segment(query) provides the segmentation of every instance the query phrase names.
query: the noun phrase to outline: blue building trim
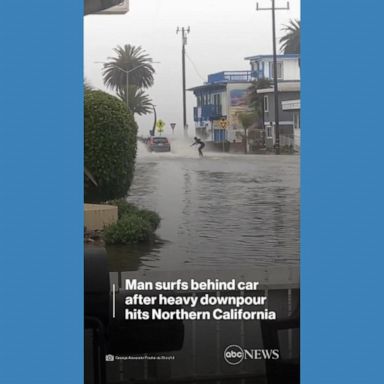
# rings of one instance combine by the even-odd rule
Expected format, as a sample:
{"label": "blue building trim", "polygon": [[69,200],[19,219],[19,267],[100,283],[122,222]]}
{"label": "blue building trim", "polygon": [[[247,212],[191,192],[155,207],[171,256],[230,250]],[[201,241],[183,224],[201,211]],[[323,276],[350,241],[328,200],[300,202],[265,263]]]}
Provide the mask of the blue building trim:
{"label": "blue building trim", "polygon": [[213,141],[216,143],[221,143],[225,141],[226,141],[227,137],[226,133],[227,133],[225,129],[219,129],[217,128],[213,130]]}
{"label": "blue building trim", "polygon": [[226,86],[227,83],[216,83],[208,84],[208,83],[203,85],[194,87],[193,88],[189,88],[188,91],[193,91],[195,95],[205,93],[219,92],[225,90]]}
{"label": "blue building trim", "polygon": [[[251,60],[256,61],[254,60],[272,59],[273,57],[273,55],[254,55],[256,56],[251,56],[243,58],[246,60]],[[300,57],[300,55],[298,54],[282,54],[280,55],[276,55],[277,59],[295,59]]]}
{"label": "blue building trim", "polygon": [[[222,105],[209,104],[207,105],[203,105],[200,107],[194,107],[194,120],[195,122],[200,121],[200,122],[205,121],[210,121],[218,119],[222,117]],[[199,118],[198,113],[198,108],[201,108],[201,115]]]}
{"label": "blue building trim", "polygon": [[237,82],[248,82],[252,80],[252,71],[246,70],[242,71],[224,71],[208,75],[208,83],[210,84],[220,82],[220,83]]}

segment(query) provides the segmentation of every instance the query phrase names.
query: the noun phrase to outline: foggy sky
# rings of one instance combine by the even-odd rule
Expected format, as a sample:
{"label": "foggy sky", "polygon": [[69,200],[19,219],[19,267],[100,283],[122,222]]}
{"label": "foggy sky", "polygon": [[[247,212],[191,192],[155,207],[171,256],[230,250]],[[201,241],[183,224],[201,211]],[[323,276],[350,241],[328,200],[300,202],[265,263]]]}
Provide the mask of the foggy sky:
{"label": "foggy sky", "polygon": [[[130,0],[130,11],[124,15],[89,15],[84,18],[84,77],[93,87],[105,90],[102,79],[102,65],[94,61],[105,61],[114,54],[113,49],[118,45],[130,44],[142,46],[152,58],[161,64],[154,64],[155,69],[154,86],[146,90],[156,107],[157,116],[166,122],[166,135],[171,132],[169,123],[176,122],[176,132],[182,133],[182,83],[181,60],[181,34],[176,35],[176,26],[190,26],[191,31],[188,37],[186,65],[186,89],[206,82],[208,74],[226,70],[250,70],[249,62],[243,57],[260,54],[272,54],[272,23],[270,11],[256,11],[256,0]],[[276,11],[276,30],[278,39],[285,33],[280,29],[292,19],[300,19],[300,0],[290,0],[290,10]],[[191,92],[187,92],[187,119],[190,136],[194,134],[193,109],[195,98]],[[141,116],[135,115],[141,133],[147,134],[153,123],[153,115]],[[258,0],[260,7],[270,7],[271,0]],[[276,0],[276,6],[286,6],[286,1]]]}

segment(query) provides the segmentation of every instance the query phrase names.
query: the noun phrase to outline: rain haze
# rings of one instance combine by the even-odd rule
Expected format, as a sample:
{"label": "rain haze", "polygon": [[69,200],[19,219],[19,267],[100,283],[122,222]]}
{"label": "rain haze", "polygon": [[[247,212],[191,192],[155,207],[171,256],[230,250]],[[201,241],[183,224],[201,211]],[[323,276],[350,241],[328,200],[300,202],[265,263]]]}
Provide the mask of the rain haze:
{"label": "rain haze", "polygon": [[[176,34],[176,27],[190,27],[186,49],[186,88],[202,85],[209,74],[226,70],[249,70],[250,66],[245,57],[260,54],[272,54],[272,23],[270,11],[256,11],[256,0],[242,0],[235,2],[231,0],[129,0],[129,13],[122,15],[89,15],[84,18],[84,77],[93,87],[114,93],[104,87],[102,76],[102,62],[115,55],[113,50],[116,46],[128,44],[142,47],[154,61],[161,62],[154,65],[156,71],[153,86],[147,90],[157,111],[157,117],[163,120],[166,124],[165,134],[170,133],[170,122],[176,123],[175,134],[182,134],[182,77],[181,54],[181,34]],[[300,19],[300,0],[290,0],[290,10],[276,11],[276,31],[278,39],[285,33],[280,29],[292,19]],[[187,122],[189,126],[189,137],[194,135],[193,108],[196,99],[191,92],[187,92]],[[141,134],[147,134],[153,123],[153,115],[135,116]],[[271,7],[271,0],[259,0],[259,7]],[[276,6],[286,6],[286,1],[277,1]]]}
{"label": "rain haze", "polygon": [[[113,93],[103,85],[103,64],[118,56],[114,48],[128,44],[144,49],[154,63],[154,85],[145,91],[155,106],[158,124],[154,126],[154,113],[134,116],[139,128],[137,148],[124,146],[128,141],[128,124],[123,124],[126,115],[113,113],[122,119],[109,119],[110,113],[89,91],[85,100],[87,108],[85,157],[89,155],[89,172],[95,169],[108,189],[112,179],[118,186],[127,176],[126,167],[134,164],[134,176],[126,194],[120,189],[116,223],[98,231],[89,231],[90,247],[105,246],[105,259],[112,282],[121,283],[126,279],[147,282],[235,281],[260,282],[263,288],[252,291],[204,290],[212,298],[243,297],[265,295],[269,306],[245,305],[238,309],[263,313],[276,308],[276,318],[285,319],[299,312],[300,280],[300,82],[299,49],[283,57],[278,81],[280,98],[276,104],[270,86],[272,62],[270,57],[262,59],[268,75],[255,67],[251,77],[251,66],[246,57],[273,54],[271,9],[256,11],[256,0],[129,0],[129,13],[122,15],[89,15],[84,18],[84,78],[91,87]],[[146,382],[201,383],[272,383],[265,361],[248,361],[236,366],[226,360],[226,347],[247,346],[258,348],[265,345],[259,320],[248,321],[229,313],[234,308],[223,304],[229,320],[197,321],[172,317],[172,322],[161,321],[161,328],[154,327],[155,321],[141,321],[140,317],[117,318],[111,321],[105,340],[112,335],[133,355],[141,354],[148,342],[150,350],[173,359],[161,361],[117,361],[107,364],[108,383]],[[298,384],[299,332],[288,330],[277,345],[294,363],[285,379],[272,382]],[[285,0],[276,0],[276,19],[277,49],[280,53],[279,39],[288,33],[283,28],[293,20],[300,20],[300,0],[291,0],[289,11]],[[188,135],[184,136],[182,55],[182,33],[176,33],[178,27],[189,29],[186,48],[186,89],[198,88],[187,92],[186,106]],[[132,313],[143,306],[130,306],[123,300],[132,293],[119,289],[117,293],[122,300],[118,313]],[[268,82],[254,84],[262,93],[253,104],[247,93],[252,80],[260,77]],[[208,85],[208,75],[226,71],[247,71],[221,82],[220,76],[212,76]],[[207,305],[181,305],[180,309],[186,313],[207,311]],[[88,339],[88,361],[96,355],[94,332]],[[124,76],[123,83],[117,82],[120,91],[129,89],[131,79]],[[179,297],[200,297],[200,292],[182,291]],[[259,8],[271,8],[272,0],[259,0]],[[279,107],[280,101],[283,113],[274,115],[272,105]],[[176,297],[176,290],[166,290],[164,297]],[[133,102],[125,99],[128,109],[134,110]],[[169,304],[169,314],[180,310]],[[123,71],[124,63],[111,65]],[[139,68],[139,64],[129,67],[128,73]],[[176,123],[174,134],[170,123]],[[103,371],[97,365],[92,371]],[[140,351],[134,354],[135,344]],[[96,265],[91,257],[89,265]],[[126,134],[118,137],[119,130]]]}

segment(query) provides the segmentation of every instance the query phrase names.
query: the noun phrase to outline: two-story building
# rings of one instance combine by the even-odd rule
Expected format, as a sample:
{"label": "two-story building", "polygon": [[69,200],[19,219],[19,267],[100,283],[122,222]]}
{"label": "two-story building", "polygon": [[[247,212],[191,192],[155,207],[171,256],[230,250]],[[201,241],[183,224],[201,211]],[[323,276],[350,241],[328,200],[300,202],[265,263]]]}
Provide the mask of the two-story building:
{"label": "two-story building", "polygon": [[[293,149],[298,150],[300,146],[300,81],[296,81],[292,82],[278,82],[279,116],[279,138],[281,147],[289,147]],[[272,149],[276,142],[275,102],[274,95],[274,87],[258,90],[258,93],[264,95],[264,104],[263,102],[264,111],[265,143],[266,147]]]}
{"label": "two-story building", "polygon": [[188,90],[193,92],[197,100],[197,104],[194,108],[194,118],[196,135],[204,139],[208,142],[217,143],[222,143],[226,141],[241,143],[243,138],[243,128],[238,118],[239,113],[248,110],[248,104],[247,97],[252,78],[251,71],[224,71],[208,75],[208,82],[200,86],[194,87]]}
{"label": "two-story building", "polygon": [[[279,130],[280,144],[282,147],[287,146],[299,151],[300,145],[300,57],[298,54],[284,54],[282,55],[277,55],[277,71],[278,89],[279,111]],[[276,141],[276,130],[274,98],[274,87],[261,90],[257,92],[264,95],[264,116],[265,138],[265,144],[267,148],[272,148]],[[269,79],[272,81],[274,76],[273,59],[273,55],[257,55],[244,58],[250,62],[253,79],[257,80],[262,79]]]}
{"label": "two-story building", "polygon": [[[296,81],[300,80],[300,75],[299,54],[283,54],[281,55],[277,55],[277,77],[278,81]],[[252,72],[252,76],[254,80],[265,79],[273,79],[273,55],[258,55],[254,56],[246,57],[245,60],[249,60]]]}
{"label": "two-story building", "polygon": [[[263,79],[273,80],[273,55],[258,55],[244,58],[250,62],[251,70],[247,71],[224,71],[208,75],[208,81],[202,85],[188,89],[196,95],[197,104],[194,109],[195,134],[208,142],[217,143],[223,143],[227,141],[234,143],[243,143],[245,135],[244,129],[239,119],[240,113],[249,111],[248,98],[248,91],[252,81]],[[280,146],[292,146],[297,150],[300,145],[300,75],[299,54],[277,55],[277,66],[279,109]],[[271,149],[275,143],[274,87],[257,91],[264,96],[264,120],[263,145]],[[256,127],[254,132],[248,130],[247,135],[252,143],[252,133],[258,133]]]}

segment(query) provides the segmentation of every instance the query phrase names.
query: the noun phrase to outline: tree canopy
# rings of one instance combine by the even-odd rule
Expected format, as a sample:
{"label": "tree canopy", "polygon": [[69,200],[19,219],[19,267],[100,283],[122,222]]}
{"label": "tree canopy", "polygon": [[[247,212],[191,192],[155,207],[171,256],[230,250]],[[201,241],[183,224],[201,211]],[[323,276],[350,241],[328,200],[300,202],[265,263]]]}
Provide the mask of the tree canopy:
{"label": "tree canopy", "polygon": [[134,85],[140,88],[147,88],[153,85],[154,80],[153,75],[155,71],[152,65],[152,60],[147,53],[143,50],[141,46],[134,46],[127,43],[124,47],[118,46],[112,50],[116,53],[116,57],[110,57],[104,65],[103,73],[104,83],[106,86],[116,91],[127,86],[127,77],[128,75],[129,85]]}
{"label": "tree canopy", "polygon": [[256,93],[260,89],[271,88],[272,84],[271,80],[263,78],[258,80],[253,81],[251,85],[248,89],[248,101],[251,108],[254,114],[253,113],[254,123],[258,123],[259,128],[263,126],[263,107],[264,99],[262,94]]}
{"label": "tree canopy", "polygon": [[300,20],[290,20],[289,24],[283,26],[282,30],[286,32],[286,33],[280,40],[281,47],[281,51],[285,54],[300,54],[300,34],[301,24]]}
{"label": "tree canopy", "polygon": [[109,88],[113,89],[118,97],[127,104],[127,98],[130,113],[142,115],[150,112],[152,103],[149,97],[141,88],[147,88],[153,85],[154,80],[153,75],[155,71],[152,65],[152,60],[146,52],[139,46],[135,46],[127,44],[122,47],[118,46],[114,50],[117,56],[109,58],[109,61],[104,64],[103,73],[104,84]]}
{"label": "tree canopy", "polygon": [[[129,86],[128,97],[128,102],[129,108],[132,114],[136,114],[141,115],[149,113],[152,111],[152,101],[142,88],[141,89],[136,86]],[[126,103],[127,99],[127,88],[122,88],[117,90],[117,96]]]}

